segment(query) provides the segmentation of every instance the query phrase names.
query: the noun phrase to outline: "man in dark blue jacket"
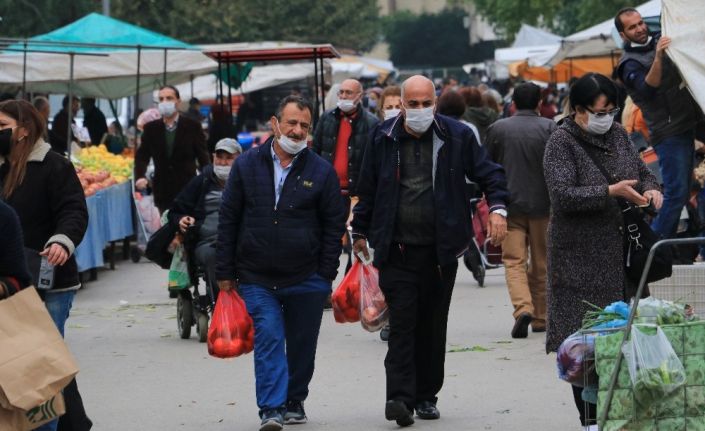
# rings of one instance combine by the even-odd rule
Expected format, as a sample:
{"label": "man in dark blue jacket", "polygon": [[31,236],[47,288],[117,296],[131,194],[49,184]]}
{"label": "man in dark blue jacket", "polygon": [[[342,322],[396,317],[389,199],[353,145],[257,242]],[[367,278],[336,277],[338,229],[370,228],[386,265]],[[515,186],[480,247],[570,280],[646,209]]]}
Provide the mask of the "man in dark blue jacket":
{"label": "man in dark blue jacket", "polygon": [[310,130],[312,106],[299,96],[287,96],[280,104],[271,124],[274,135],[262,146],[246,152],[236,161],[224,191],[218,230],[216,275],[219,288],[228,291],[237,282],[255,326],[255,364],[257,401],[262,421],[261,431],[280,430],[285,423],[303,423],[307,420],[303,407],[313,373],[316,347],[324,305],[331,290],[331,282],[336,276],[341,251],[340,240],[344,232],[347,212],[340,194],[339,181],[333,167],[307,148],[307,136]]}
{"label": "man in dark blue jacket", "polygon": [[486,197],[490,206],[489,235],[494,244],[499,244],[506,234],[506,208],[508,193],[503,169],[488,158],[484,149],[479,146],[470,128],[451,118],[435,114],[435,93],[433,83],[423,76],[413,76],[402,84],[402,115],[384,122],[375,130],[364,156],[358,187],[359,202],[355,208],[352,224],[355,251],[368,255],[367,240],[374,249],[374,264],[380,270],[379,281],[389,307],[391,328],[385,365],[387,378],[387,398],[385,417],[407,427],[415,422],[412,415],[414,409],[419,419],[438,419],[437,394],[443,385],[447,319],[457,268],[457,260],[467,249],[471,236],[469,200],[466,190],[466,178],[478,184]]}

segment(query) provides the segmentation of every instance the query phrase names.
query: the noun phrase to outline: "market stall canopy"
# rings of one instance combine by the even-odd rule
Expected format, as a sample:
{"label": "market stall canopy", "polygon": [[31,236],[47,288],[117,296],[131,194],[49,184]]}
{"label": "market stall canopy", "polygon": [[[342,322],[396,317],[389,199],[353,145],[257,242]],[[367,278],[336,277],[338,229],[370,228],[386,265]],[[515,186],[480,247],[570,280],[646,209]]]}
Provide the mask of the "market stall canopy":
{"label": "market stall canopy", "polygon": [[[566,37],[557,44],[554,53],[548,57],[544,55],[532,57],[528,60],[531,67],[540,66],[551,67],[557,65],[566,59],[570,58],[591,57],[608,56],[621,49],[622,45],[621,40],[615,28],[613,19],[609,19],[596,25]],[[658,21],[658,16],[661,11],[661,0],[651,0],[636,7],[637,11],[642,15],[653,30]]]}
{"label": "market stall canopy", "polygon": [[520,76],[527,80],[559,83],[568,81],[573,77],[579,77],[589,72],[594,72],[606,75],[611,76],[614,65],[618,59],[607,56],[601,57],[591,57],[565,60],[557,65],[550,68],[546,67],[531,67],[527,61],[523,61],[514,63],[509,66],[509,73],[513,76]]}
{"label": "market stall canopy", "polygon": [[[197,47],[140,27],[98,14],[92,13],[66,26],[43,35],[36,36],[27,40],[26,71],[24,77],[26,91],[48,93],[67,93],[71,73],[68,53],[100,53],[106,56],[75,55],[73,93],[82,96],[100,97],[113,99],[133,95],[137,92],[137,75],[138,53],[136,47],[140,45],[139,56],[140,75],[139,92],[148,92],[163,85],[166,59],[166,81],[171,84],[177,84],[215,70],[217,64],[199,51]],[[23,84],[24,54],[25,42],[10,44],[0,56],[0,88],[6,91],[11,89],[18,90]]]}
{"label": "market stall canopy", "polygon": [[556,43],[560,42],[562,38],[558,35],[549,32],[526,24],[522,24],[520,29],[515,38],[514,42],[512,44],[512,48],[531,47]]}
{"label": "market stall canopy", "polygon": [[705,18],[705,3],[701,0],[663,0],[663,23],[664,33],[669,35],[673,41],[667,50],[669,56],[677,66],[683,78],[696,101],[703,110],[705,110],[705,52],[703,22]]}
{"label": "market stall canopy", "polygon": [[[293,63],[291,64],[280,64],[260,66],[254,66],[240,88],[232,87],[231,91],[233,95],[253,92],[295,81],[314,77],[314,67],[312,63]],[[194,79],[193,84],[193,93],[191,90],[191,83],[184,83],[177,86],[183,100],[194,97],[204,100],[215,99],[217,93],[218,83],[216,75],[211,74]]]}
{"label": "market stall canopy", "polygon": [[320,58],[337,58],[341,56],[331,44],[308,44],[288,42],[266,41],[264,42],[253,42],[222,44],[201,45],[200,47],[203,52],[214,60],[219,60],[222,62],[268,62],[313,60]]}
{"label": "market stall canopy", "polygon": [[350,55],[345,55],[338,59],[329,59],[332,69],[334,83],[339,83],[348,78],[361,79],[374,79],[381,83],[385,82],[390,75],[394,76],[398,73],[391,61],[383,60],[369,57]]}

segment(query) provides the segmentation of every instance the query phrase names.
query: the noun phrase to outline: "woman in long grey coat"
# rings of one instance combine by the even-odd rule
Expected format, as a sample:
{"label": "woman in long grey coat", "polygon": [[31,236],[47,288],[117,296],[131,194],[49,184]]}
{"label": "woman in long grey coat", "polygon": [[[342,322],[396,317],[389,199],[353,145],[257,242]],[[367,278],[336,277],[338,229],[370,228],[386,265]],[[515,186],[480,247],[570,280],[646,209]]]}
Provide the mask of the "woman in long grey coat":
{"label": "woman in long grey coat", "polygon": [[[551,202],[551,212],[548,231],[547,333],[546,352],[555,352],[563,340],[580,328],[585,313],[589,308],[586,302],[602,308],[615,301],[628,299],[630,294],[623,263],[623,220],[616,198],[621,197],[641,206],[651,200],[656,208],[660,207],[662,198],[656,179],[641,160],[622,126],[612,121],[616,114],[617,90],[614,83],[602,74],[586,74],[571,87],[570,102],[574,115],[566,118],[562,124],[551,136],[547,144],[544,157],[544,171]],[[580,396],[581,388],[574,387],[574,395],[583,425],[593,424],[594,410],[587,413]],[[613,177],[611,186],[582,145],[587,146]]]}

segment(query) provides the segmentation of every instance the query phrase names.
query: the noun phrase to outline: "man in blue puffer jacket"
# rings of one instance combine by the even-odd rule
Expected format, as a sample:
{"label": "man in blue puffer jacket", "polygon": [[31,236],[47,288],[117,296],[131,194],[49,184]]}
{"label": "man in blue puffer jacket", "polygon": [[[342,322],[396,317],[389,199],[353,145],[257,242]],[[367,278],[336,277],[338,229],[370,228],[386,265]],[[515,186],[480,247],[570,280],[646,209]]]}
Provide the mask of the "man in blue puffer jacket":
{"label": "man in blue puffer jacket", "polygon": [[216,274],[219,288],[226,291],[234,287],[236,281],[255,326],[255,364],[257,401],[262,422],[261,431],[281,430],[284,424],[303,423],[307,420],[303,407],[313,373],[316,347],[324,305],[331,290],[331,282],[336,277],[341,250],[340,239],[344,233],[348,213],[341,197],[338,178],[332,166],[307,148],[307,136],[311,127],[312,106],[305,100],[295,95],[284,98],[271,122],[274,135],[262,146],[244,153],[235,163],[224,191],[218,230]]}

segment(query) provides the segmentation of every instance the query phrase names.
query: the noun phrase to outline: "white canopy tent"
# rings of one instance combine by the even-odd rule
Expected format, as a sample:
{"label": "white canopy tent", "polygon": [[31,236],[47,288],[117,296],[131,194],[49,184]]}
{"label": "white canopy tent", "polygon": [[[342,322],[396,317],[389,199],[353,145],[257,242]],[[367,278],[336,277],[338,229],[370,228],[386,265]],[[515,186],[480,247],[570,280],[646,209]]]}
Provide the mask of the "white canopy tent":
{"label": "white canopy tent", "polygon": [[[594,57],[610,55],[621,48],[621,40],[615,28],[613,19],[610,19],[589,28],[566,37],[553,47],[553,52],[550,56],[545,53],[530,57],[528,61],[530,66],[539,66],[552,67],[569,58]],[[651,0],[634,8],[644,17],[658,16],[661,11],[661,0]]]}
{"label": "white canopy tent", "polygon": [[[314,65],[311,63],[295,63],[291,64],[280,64],[260,66],[254,66],[240,88],[231,88],[232,95],[248,93],[280,85],[291,82],[314,77]],[[182,100],[187,100],[192,97],[195,97],[202,100],[214,99],[216,97],[219,84],[217,78],[214,74],[209,74],[194,79],[192,84],[188,82],[176,86],[180,93]]]}
{"label": "white canopy tent", "polygon": [[[109,51],[106,56],[75,55],[74,63],[72,91],[75,95],[114,99],[137,94],[136,66],[137,62],[137,51]],[[29,52],[27,56],[26,69],[24,76],[26,92],[67,94],[71,76],[70,55],[62,53],[47,53]],[[174,84],[187,82],[194,76],[200,76],[216,69],[217,63],[198,51],[190,50],[169,50],[166,66],[167,83]],[[140,53],[140,70],[139,93],[149,92],[163,84],[164,72],[164,51],[152,51],[145,49]],[[4,91],[17,92],[23,85],[23,55],[18,53],[0,54],[0,88]]]}

